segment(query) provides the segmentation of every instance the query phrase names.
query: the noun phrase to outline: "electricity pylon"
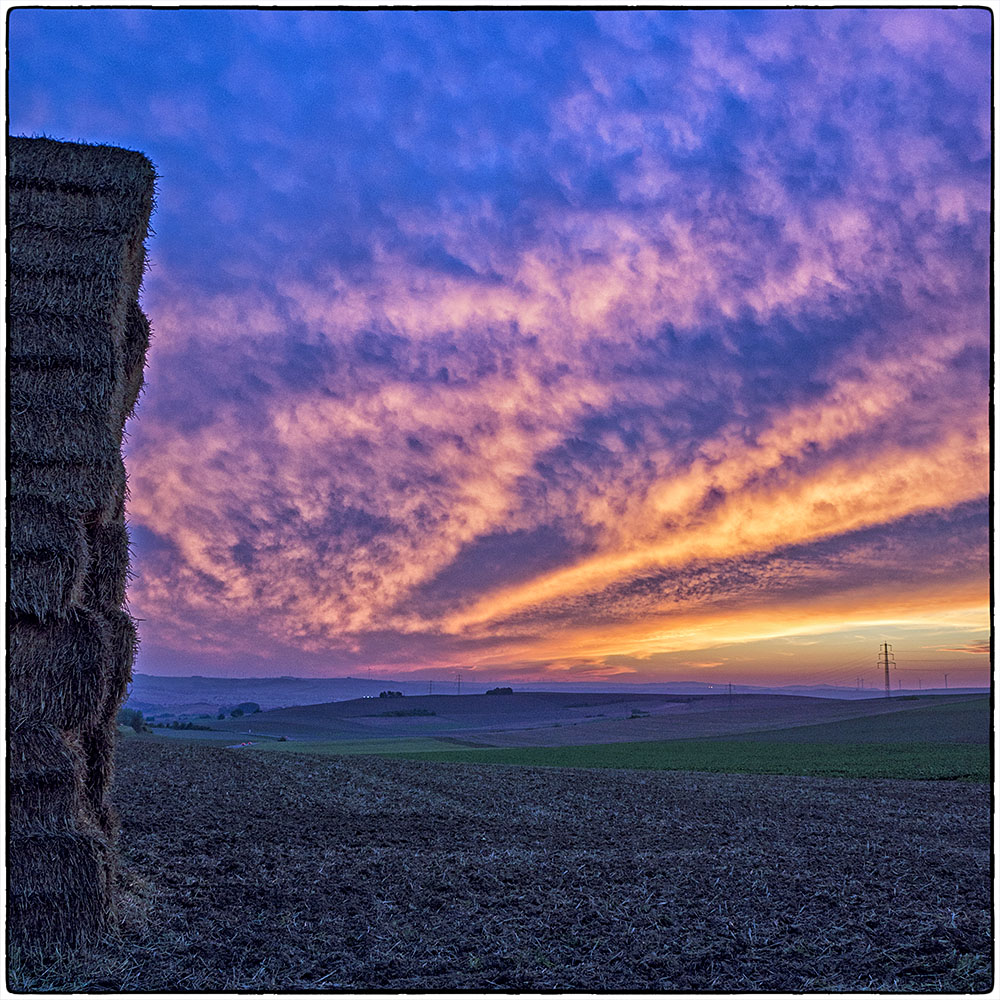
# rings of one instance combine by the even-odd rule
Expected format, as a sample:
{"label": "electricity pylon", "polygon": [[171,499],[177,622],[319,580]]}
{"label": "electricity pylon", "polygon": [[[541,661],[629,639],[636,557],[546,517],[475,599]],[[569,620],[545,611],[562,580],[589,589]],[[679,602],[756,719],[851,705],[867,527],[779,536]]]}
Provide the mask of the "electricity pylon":
{"label": "electricity pylon", "polygon": [[891,697],[890,676],[890,666],[895,667],[894,653],[892,653],[890,644],[884,642],[881,648],[878,662],[878,666],[884,667],[885,677],[885,697]]}

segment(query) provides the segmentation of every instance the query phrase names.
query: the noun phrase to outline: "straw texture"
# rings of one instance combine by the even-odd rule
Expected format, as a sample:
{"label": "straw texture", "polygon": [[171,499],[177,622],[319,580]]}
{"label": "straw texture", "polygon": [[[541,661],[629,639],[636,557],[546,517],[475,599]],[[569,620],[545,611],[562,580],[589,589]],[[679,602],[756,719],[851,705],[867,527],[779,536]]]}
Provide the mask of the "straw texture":
{"label": "straw texture", "polygon": [[148,320],[139,308],[136,302],[129,307],[126,318],[126,336],[123,359],[124,371],[124,398],[121,405],[123,420],[132,415],[143,385],[145,360],[150,338],[150,328]]}
{"label": "straw texture", "polygon": [[87,809],[85,779],[82,748],[75,737],[52,726],[42,726],[14,730],[9,737],[9,797],[12,827],[22,830],[75,830]]}
{"label": "straw texture", "polygon": [[116,915],[112,892],[115,863],[114,850],[100,833],[33,829],[28,832],[12,831],[9,840],[7,862],[12,877],[8,899],[8,925],[12,941],[19,944],[56,945],[77,947],[97,940],[113,927]]}
{"label": "straw texture", "polygon": [[127,481],[121,454],[123,427],[141,391],[150,327],[138,304],[154,185],[154,170],[143,155],[127,150],[12,137],[8,147],[9,467],[9,780],[8,923],[10,942],[49,950],[90,943],[113,926],[114,837],[118,818],[111,801],[116,713],[127,691],[137,640],[134,624],[123,608],[129,557],[125,512]]}
{"label": "straw texture", "polygon": [[114,634],[107,617],[85,609],[74,609],[68,616],[44,624],[29,617],[15,617],[9,627],[8,699],[13,711],[22,719],[53,725],[68,730],[76,730],[94,717],[96,705],[103,711],[111,689],[110,680]]}
{"label": "straw texture", "polygon": [[84,588],[84,600],[87,606],[94,609],[109,610],[120,608],[125,598],[129,561],[129,537],[123,520],[95,525],[88,533],[88,545],[91,556]]}
{"label": "straw texture", "polygon": [[89,560],[89,548],[84,527],[73,515],[72,510],[60,503],[58,497],[51,499],[33,494],[15,494],[9,499],[10,539],[8,555],[9,610],[46,617],[53,615],[64,615],[71,607],[82,599]]}

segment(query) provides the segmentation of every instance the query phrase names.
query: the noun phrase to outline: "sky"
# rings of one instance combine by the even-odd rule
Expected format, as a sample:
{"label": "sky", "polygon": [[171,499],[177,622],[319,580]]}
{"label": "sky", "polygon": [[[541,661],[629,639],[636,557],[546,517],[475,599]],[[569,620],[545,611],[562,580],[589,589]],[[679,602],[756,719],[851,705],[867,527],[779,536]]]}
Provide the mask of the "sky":
{"label": "sky", "polygon": [[989,683],[991,14],[986,9],[890,9],[694,11],[329,11],[16,9],[9,12],[9,131],[122,146],[146,152],[160,175],[142,303],[154,329],[144,396],[126,431],[133,563],[128,602],[142,635],[136,670],[158,674],[443,677],[534,680],[877,684],[879,644],[892,643],[903,687]]}

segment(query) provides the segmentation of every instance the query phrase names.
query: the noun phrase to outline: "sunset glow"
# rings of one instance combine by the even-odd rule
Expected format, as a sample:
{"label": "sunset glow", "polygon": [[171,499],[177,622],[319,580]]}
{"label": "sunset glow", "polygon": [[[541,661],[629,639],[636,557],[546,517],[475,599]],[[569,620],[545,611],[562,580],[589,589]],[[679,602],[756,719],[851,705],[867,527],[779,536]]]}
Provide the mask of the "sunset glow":
{"label": "sunset glow", "polygon": [[985,9],[892,9],[729,11],[295,11],[18,9],[10,13],[10,131],[139,148],[161,175],[142,302],[154,329],[146,386],[127,444],[134,565],[128,600],[143,640],[136,670],[151,673],[330,675],[476,672],[489,679],[659,681],[874,684],[879,642],[898,644],[897,662],[931,685],[989,683],[990,15]]}

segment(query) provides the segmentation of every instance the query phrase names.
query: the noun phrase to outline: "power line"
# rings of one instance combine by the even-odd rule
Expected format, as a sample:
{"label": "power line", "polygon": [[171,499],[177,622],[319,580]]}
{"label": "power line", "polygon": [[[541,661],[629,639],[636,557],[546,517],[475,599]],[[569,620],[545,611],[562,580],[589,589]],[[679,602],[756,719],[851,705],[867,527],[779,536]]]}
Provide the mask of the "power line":
{"label": "power line", "polygon": [[[928,656],[906,656],[906,663],[955,663],[955,658],[954,656],[938,659],[933,659]],[[976,664],[969,663],[970,668]]]}

